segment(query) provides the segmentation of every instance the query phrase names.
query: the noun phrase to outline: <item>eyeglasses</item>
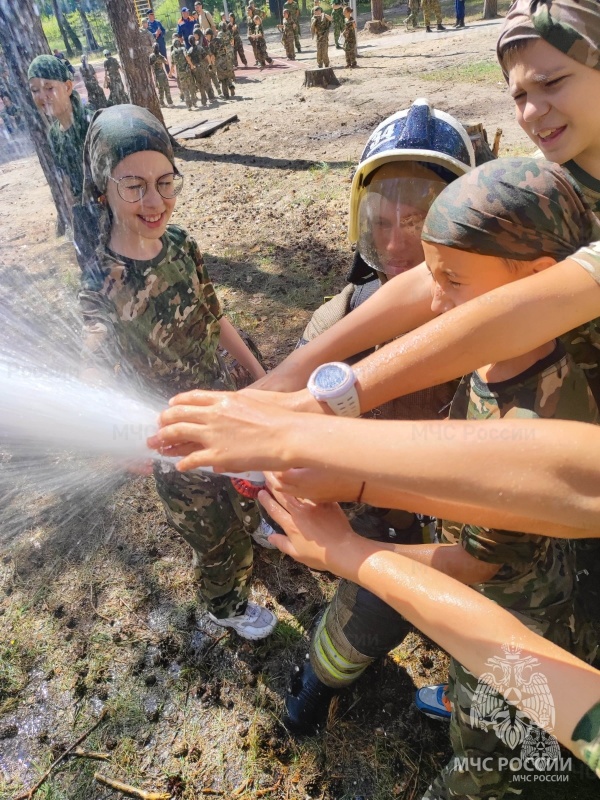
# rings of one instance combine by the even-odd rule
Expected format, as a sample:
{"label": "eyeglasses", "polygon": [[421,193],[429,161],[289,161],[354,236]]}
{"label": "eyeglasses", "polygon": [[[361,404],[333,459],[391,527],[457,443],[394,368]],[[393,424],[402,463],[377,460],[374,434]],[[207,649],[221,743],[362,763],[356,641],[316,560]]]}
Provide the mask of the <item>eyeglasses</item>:
{"label": "eyeglasses", "polygon": [[[143,178],[136,176],[125,176],[119,179],[115,179],[109,176],[109,180],[111,180],[117,184],[117,191],[120,197],[126,202],[133,203],[140,201],[146,193],[148,188],[148,182]],[[180,193],[183,187],[184,180],[183,175],[174,173],[168,173],[156,179],[155,186],[158,193],[165,199],[172,199]]]}

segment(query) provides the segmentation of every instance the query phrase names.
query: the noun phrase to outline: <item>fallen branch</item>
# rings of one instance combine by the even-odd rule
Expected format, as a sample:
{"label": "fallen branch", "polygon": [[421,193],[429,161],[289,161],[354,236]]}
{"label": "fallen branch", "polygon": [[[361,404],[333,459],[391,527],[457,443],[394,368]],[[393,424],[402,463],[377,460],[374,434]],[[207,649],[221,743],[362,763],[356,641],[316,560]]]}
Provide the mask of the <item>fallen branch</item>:
{"label": "fallen branch", "polygon": [[257,790],[256,789],[252,797],[261,797],[273,792],[274,792],[278,789],[280,785],[282,780],[282,776],[280,776],[276,783],[273,786]]}
{"label": "fallen branch", "polygon": [[248,778],[233,791],[231,796],[236,797],[243,794],[253,779]]}
{"label": "fallen branch", "polygon": [[105,753],[84,750],[78,747],[70,753],[71,757],[85,758],[95,760],[109,761],[111,757],[109,754]]}
{"label": "fallen branch", "polygon": [[96,772],[93,778],[98,782],[105,785],[130,797],[137,798],[140,800],[170,800],[172,794],[168,793],[156,792],[142,790],[108,777]]}
{"label": "fallen branch", "polygon": [[53,763],[35,785],[30,790],[15,797],[14,800],[30,800],[33,796],[45,782],[53,770],[80,744],[99,726],[107,714],[106,708],[101,714],[92,727],[83,734],[57,759]]}

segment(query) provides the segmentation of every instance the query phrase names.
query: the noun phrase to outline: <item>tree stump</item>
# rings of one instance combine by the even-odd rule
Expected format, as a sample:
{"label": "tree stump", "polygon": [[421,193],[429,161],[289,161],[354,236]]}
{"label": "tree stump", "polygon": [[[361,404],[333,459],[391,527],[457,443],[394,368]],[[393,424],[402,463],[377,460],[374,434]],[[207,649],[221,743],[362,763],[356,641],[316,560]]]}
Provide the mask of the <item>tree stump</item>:
{"label": "tree stump", "polygon": [[329,67],[325,68],[321,68],[305,70],[305,77],[303,86],[309,88],[319,86],[323,88],[328,88],[328,86],[339,86],[341,85],[334,72],[333,68]]}
{"label": "tree stump", "polygon": [[367,21],[364,26],[364,30],[371,33],[378,34],[387,32],[390,28],[386,22],[382,19],[372,19],[374,20]]}

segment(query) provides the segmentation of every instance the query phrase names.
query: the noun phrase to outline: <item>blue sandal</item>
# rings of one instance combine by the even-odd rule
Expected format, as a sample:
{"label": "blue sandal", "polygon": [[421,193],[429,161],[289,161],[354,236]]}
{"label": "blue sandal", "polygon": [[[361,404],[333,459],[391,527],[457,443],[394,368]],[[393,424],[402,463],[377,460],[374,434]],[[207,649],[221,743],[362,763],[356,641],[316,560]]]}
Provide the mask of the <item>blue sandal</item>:
{"label": "blue sandal", "polygon": [[417,708],[430,718],[437,720],[449,720],[451,716],[452,706],[447,694],[448,688],[448,684],[440,684],[436,685],[423,687],[416,692],[415,701]]}

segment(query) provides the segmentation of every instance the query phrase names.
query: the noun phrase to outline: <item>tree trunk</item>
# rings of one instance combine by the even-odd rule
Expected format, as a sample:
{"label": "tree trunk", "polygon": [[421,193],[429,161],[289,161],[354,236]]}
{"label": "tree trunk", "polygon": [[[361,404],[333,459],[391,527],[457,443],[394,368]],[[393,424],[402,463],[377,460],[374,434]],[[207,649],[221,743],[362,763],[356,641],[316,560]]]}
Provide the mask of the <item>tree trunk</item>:
{"label": "tree trunk", "polygon": [[[0,42],[6,62],[10,78],[11,92],[17,105],[23,109],[25,121],[51,192],[57,211],[57,235],[63,235],[67,227],[71,227],[70,195],[64,192],[64,182],[54,163],[47,139],[47,128],[45,120],[34,104],[29,88],[27,73],[29,65],[37,55],[51,53],[44,33],[38,11],[32,0],[0,0],[0,13],[3,23],[0,27]],[[15,36],[12,32],[22,30],[22,19],[28,19],[27,36]]]}
{"label": "tree trunk", "polygon": [[383,0],[371,0],[371,7],[372,19],[375,20],[380,21],[384,19]]}
{"label": "tree trunk", "polygon": [[493,19],[498,16],[497,9],[497,0],[484,0],[483,13],[483,19]]}
{"label": "tree trunk", "polygon": [[58,0],[51,0],[53,10],[64,44],[68,58],[73,58],[74,54],[71,48],[66,29],[64,25],[64,17],[58,5]]}
{"label": "tree trunk", "polygon": [[164,121],[153,79],[147,50],[145,45],[138,33],[138,27],[133,0],[106,0],[106,9],[117,47],[121,65],[125,75],[129,96],[133,104],[149,109],[164,126]]}
{"label": "tree trunk", "polygon": [[63,14],[63,24],[72,43],[74,48],[78,51],[81,52],[83,48],[81,41],[77,35],[73,28],[69,22],[67,16]]}
{"label": "tree trunk", "polygon": [[82,22],[83,29],[87,42],[88,49],[91,51],[99,50],[99,46],[95,38],[94,34],[82,5],[81,0],[75,0],[75,3]]}

